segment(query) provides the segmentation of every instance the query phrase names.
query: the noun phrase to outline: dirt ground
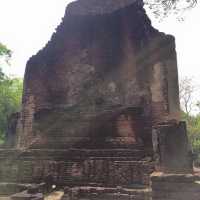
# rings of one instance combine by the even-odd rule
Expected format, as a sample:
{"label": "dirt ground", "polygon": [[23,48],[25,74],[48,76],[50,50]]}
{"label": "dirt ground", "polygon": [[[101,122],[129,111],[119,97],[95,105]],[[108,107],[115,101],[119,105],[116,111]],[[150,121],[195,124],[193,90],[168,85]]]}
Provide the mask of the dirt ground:
{"label": "dirt ground", "polygon": [[47,196],[46,195],[45,200],[60,200],[64,194],[64,192],[62,191],[56,191],[54,192],[53,192]]}
{"label": "dirt ground", "polygon": [[0,200],[11,200],[9,197],[1,196],[0,195]]}

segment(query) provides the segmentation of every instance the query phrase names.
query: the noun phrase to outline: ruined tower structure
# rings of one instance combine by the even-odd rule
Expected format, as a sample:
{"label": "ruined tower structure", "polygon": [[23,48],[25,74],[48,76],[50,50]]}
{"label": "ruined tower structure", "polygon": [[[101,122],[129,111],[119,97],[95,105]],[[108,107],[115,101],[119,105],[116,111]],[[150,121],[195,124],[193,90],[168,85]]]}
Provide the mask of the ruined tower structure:
{"label": "ruined tower structure", "polygon": [[61,149],[83,147],[93,148],[128,147],[134,144],[143,143],[145,147],[149,146],[152,125],[159,122],[178,118],[179,110],[178,83],[175,44],[173,37],[159,32],[153,28],[142,6],[142,2],[133,0],[117,1],[106,0],[104,1],[86,0],[72,2],[68,7],[63,21],[46,47],[28,61],[26,70],[24,87],[23,106],[16,146],[20,148],[46,148]]}
{"label": "ruined tower structure", "polygon": [[155,169],[164,171],[183,172],[190,172],[192,168],[188,155],[188,143],[184,124],[179,122],[179,101],[177,63],[174,37],[160,32],[153,27],[143,8],[143,2],[139,0],[77,0],[68,5],[65,15],[61,23],[46,46],[28,61],[25,74],[23,100],[21,113],[17,115],[18,119],[15,123],[16,128],[14,142],[12,137],[12,147],[0,151],[0,179],[6,191],[5,183],[15,184],[15,192],[25,184],[40,183],[51,180],[52,184],[59,186],[66,186],[63,199],[132,199],[139,200],[151,198],[150,175]]}

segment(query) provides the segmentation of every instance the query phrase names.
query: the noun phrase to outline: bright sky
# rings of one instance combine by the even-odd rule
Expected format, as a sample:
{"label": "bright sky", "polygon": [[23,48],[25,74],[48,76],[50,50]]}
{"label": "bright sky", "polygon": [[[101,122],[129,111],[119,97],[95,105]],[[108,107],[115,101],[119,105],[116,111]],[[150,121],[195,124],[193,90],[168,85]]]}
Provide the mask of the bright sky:
{"label": "bright sky", "polygon": [[[23,75],[26,63],[30,56],[37,53],[47,42],[64,15],[66,5],[72,0],[4,0],[0,0],[0,41],[6,45],[13,51],[12,63],[8,70],[10,74],[17,76],[23,77]],[[179,73],[181,77],[188,76],[194,76],[197,80],[200,75],[200,49],[199,51],[200,45],[200,4],[197,7],[187,13],[185,20],[186,21],[180,22],[173,17],[170,18],[161,23],[153,19],[153,25],[163,32],[173,34],[176,38]],[[198,82],[200,83],[200,78]]]}

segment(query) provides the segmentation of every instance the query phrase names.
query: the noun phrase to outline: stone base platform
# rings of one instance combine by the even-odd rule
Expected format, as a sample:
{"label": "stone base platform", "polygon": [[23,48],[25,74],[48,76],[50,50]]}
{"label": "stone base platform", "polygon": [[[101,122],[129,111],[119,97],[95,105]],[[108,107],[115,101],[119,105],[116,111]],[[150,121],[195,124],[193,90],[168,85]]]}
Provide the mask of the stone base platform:
{"label": "stone base platform", "polygon": [[151,179],[152,185],[151,184],[152,190],[152,200],[199,200],[200,198],[200,174],[170,174],[160,173],[156,172],[151,175]]}
{"label": "stone base platform", "polygon": [[44,200],[44,195],[42,193],[30,194],[26,191],[23,192],[15,194],[10,197],[11,199],[12,200]]}
{"label": "stone base platform", "polygon": [[154,170],[155,165],[152,161],[150,155],[139,149],[70,149],[66,150],[42,149],[25,150],[25,151],[13,149],[7,150],[0,150],[0,182],[27,184],[40,183],[44,182],[49,184],[49,186],[54,185],[59,186],[68,186],[72,187],[81,186],[89,186],[98,185],[98,187],[114,187],[121,186],[126,187],[134,184],[149,185],[150,181],[150,175]]}
{"label": "stone base platform", "polygon": [[[65,195],[63,196],[63,200],[108,200],[114,199],[119,200],[149,200],[149,196],[151,191],[149,188],[150,179],[150,175],[154,170],[155,163],[152,160],[150,150],[147,154],[144,150],[137,148],[132,149],[51,149],[32,149],[28,150],[6,149],[0,150],[0,195],[7,195],[13,200],[44,200],[43,194],[46,192],[51,190],[53,184],[60,188],[65,187]],[[34,185],[39,185],[40,183],[44,183],[44,189],[42,193],[40,190],[36,190]]]}
{"label": "stone base platform", "polygon": [[65,189],[65,193],[62,199],[63,200],[150,200],[151,194],[151,189],[147,187],[136,185],[128,189],[129,188],[115,187],[117,188],[93,187],[86,186],[82,187],[75,187],[71,188],[67,187]]}
{"label": "stone base platform", "polygon": [[29,184],[11,183],[0,183],[0,200],[44,200],[45,186],[45,184],[44,183],[38,184]]}
{"label": "stone base platform", "polygon": [[7,196],[17,193],[21,192],[25,190],[29,187],[30,187],[30,184],[26,184],[8,183],[3,182],[5,183],[0,183],[0,195],[3,196]]}
{"label": "stone base platform", "polygon": [[[0,194],[5,195],[10,195],[11,199],[17,200],[32,199],[31,194],[27,193],[29,187],[34,183],[46,183],[45,189],[51,188],[52,184],[58,187],[68,186],[65,190],[65,194],[62,200],[73,200],[77,199],[94,200],[107,200],[111,199],[130,200],[134,199],[139,200],[149,200],[148,196],[150,192],[149,186],[150,180],[150,175],[154,170],[154,164],[151,159],[150,152],[147,153],[139,148],[135,149],[71,149],[66,150],[62,149],[37,149],[25,150],[7,149],[0,150]],[[44,198],[40,194],[35,200],[40,200]]]}
{"label": "stone base platform", "polygon": [[87,186],[65,187],[64,192],[64,196],[62,191],[59,195],[51,195],[52,194],[57,193],[55,192],[50,194],[50,195],[46,195],[46,197],[41,193],[38,191],[34,193],[30,193],[29,190],[22,191],[22,192],[11,195],[4,196],[0,197],[0,200],[150,200],[151,198],[151,190],[149,187],[145,187],[141,185],[133,185],[133,186],[129,188],[115,187],[109,187]]}

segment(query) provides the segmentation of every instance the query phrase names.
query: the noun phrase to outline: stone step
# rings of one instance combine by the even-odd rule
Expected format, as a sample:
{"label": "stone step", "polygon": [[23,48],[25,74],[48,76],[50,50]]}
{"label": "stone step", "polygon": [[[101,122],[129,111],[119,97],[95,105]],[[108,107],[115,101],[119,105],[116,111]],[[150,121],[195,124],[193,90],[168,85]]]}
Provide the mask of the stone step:
{"label": "stone step", "polygon": [[[44,158],[48,159],[48,157],[52,159],[56,158],[65,159],[72,157],[82,157],[83,159],[87,157],[123,157],[142,158],[148,154],[145,151],[138,148],[139,149],[28,149],[24,151],[22,151],[15,149],[1,149],[0,152],[0,159],[4,159],[4,160],[8,158],[13,159],[18,159],[16,160],[22,159],[22,160],[30,158],[33,159],[44,159]],[[151,151],[149,151],[149,156],[151,153]]]}
{"label": "stone step", "polygon": [[66,187],[64,191],[65,192],[63,197],[62,200],[76,199],[76,198],[80,200],[106,200],[115,200],[113,199],[120,200],[135,200],[133,199],[142,200],[149,200],[151,196],[151,189],[142,185],[138,185],[136,186],[132,186],[132,188],[126,188],[118,187],[114,188],[102,187],[81,186],[72,188]]}
{"label": "stone step", "polygon": [[11,183],[1,182],[0,185],[0,195],[5,195],[3,196],[10,195],[11,195],[22,191],[26,189],[31,185],[29,184],[25,184],[15,183]]}
{"label": "stone step", "polygon": [[96,138],[95,140],[91,140],[91,138],[87,137],[68,137],[48,136],[48,138],[46,138],[44,143],[37,142],[37,141],[32,144],[31,147],[33,149],[47,148],[56,149],[63,148],[61,149],[70,148],[77,148],[81,149],[86,147],[89,149],[95,149],[122,148],[137,149],[141,147],[141,145],[139,144],[133,144],[132,138],[116,138],[115,140],[109,139]]}
{"label": "stone step", "polygon": [[44,197],[42,193],[32,194],[27,193],[27,191],[26,191],[19,193],[15,194],[10,197],[11,199],[12,200],[44,200]]}
{"label": "stone step", "polygon": [[44,193],[45,189],[45,185],[44,183],[38,184],[31,184],[13,183],[0,183],[0,200],[43,200],[44,198],[42,193]]}
{"label": "stone step", "polygon": [[12,199],[8,196],[0,196],[0,200],[10,200]]}
{"label": "stone step", "polygon": [[21,151],[14,149],[0,149],[0,159],[9,159],[7,158],[11,159],[17,156]]}
{"label": "stone step", "polygon": [[[59,184],[68,184],[91,183],[95,182],[100,184],[113,185],[111,186],[122,185],[129,185],[134,183],[149,184],[149,176],[154,170],[154,163],[152,162],[146,161],[126,160],[126,158],[122,159],[122,157],[119,158],[115,157],[107,158],[101,157],[93,157],[83,161],[70,160],[66,161],[44,160],[38,160],[20,161],[13,163],[12,167],[9,163],[4,165],[1,171],[1,181],[29,183],[37,181],[42,182],[44,181],[46,176],[50,174],[55,182]],[[16,172],[13,171],[14,167]]]}
{"label": "stone step", "polygon": [[[84,162],[82,166],[78,166],[73,164],[71,166],[71,173],[64,171],[67,173],[63,173],[62,177],[62,181],[66,184],[74,185],[81,184],[95,183],[101,185],[112,186],[123,185],[125,186],[138,183],[141,184],[149,185],[150,179],[150,175],[154,170],[154,163],[146,161],[122,161],[124,160],[118,161],[113,161],[102,159],[103,160],[95,159],[93,160],[89,160]],[[75,175],[74,172],[78,172]]]}

